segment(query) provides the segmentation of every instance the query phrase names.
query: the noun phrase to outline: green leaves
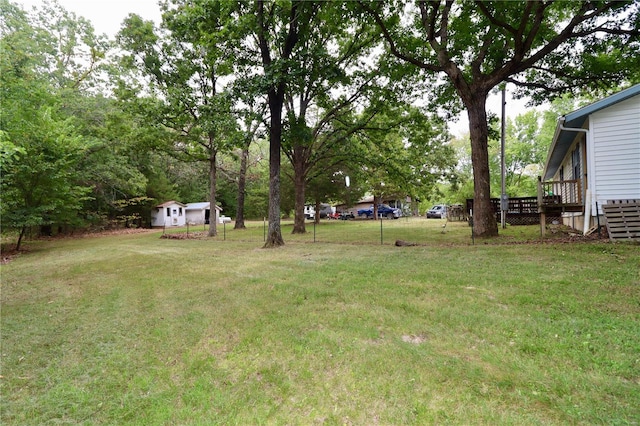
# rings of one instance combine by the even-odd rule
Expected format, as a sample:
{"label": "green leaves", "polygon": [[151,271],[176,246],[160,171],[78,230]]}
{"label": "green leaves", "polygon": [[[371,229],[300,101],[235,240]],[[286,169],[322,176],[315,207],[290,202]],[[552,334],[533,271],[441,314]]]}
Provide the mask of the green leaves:
{"label": "green leaves", "polygon": [[45,3],[39,12],[28,16],[2,1],[2,11],[8,13],[10,24],[3,29],[2,42],[4,48],[0,64],[0,85],[3,114],[0,119],[0,138],[2,150],[2,226],[8,229],[51,224],[85,226],[90,219],[111,213],[110,209],[117,199],[145,195],[147,180],[138,167],[127,133],[132,127],[130,116],[123,112],[116,113],[115,101],[95,94],[94,89],[105,89],[97,75],[101,69],[106,48],[103,38],[95,35],[88,22],[64,10],[56,3]]}
{"label": "green leaves", "polygon": [[2,223],[9,228],[18,228],[35,225],[55,223],[70,223],[75,221],[78,212],[89,198],[90,188],[77,184],[80,180],[79,170],[80,162],[87,146],[67,121],[61,121],[54,118],[50,110],[43,110],[39,115],[32,117],[28,126],[20,127],[8,126],[8,134],[21,145],[15,148],[11,161],[2,163],[2,185],[3,201],[1,209]]}

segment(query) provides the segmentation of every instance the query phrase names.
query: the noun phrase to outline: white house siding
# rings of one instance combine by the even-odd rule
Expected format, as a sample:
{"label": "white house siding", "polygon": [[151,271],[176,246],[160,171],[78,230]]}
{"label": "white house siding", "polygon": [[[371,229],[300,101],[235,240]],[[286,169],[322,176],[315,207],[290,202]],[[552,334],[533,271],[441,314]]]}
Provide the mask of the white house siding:
{"label": "white house siding", "polygon": [[602,110],[594,113],[590,117],[590,127],[592,134],[593,145],[592,170],[589,179],[593,184],[592,192],[594,205],[596,200],[601,205],[612,199],[640,199],[640,96],[636,96]]}
{"label": "white house siding", "polygon": [[200,202],[198,203],[188,203],[186,207],[186,222],[190,224],[205,224],[206,211],[210,209],[210,202]]}
{"label": "white house siding", "polygon": [[199,210],[187,210],[186,215],[186,222],[190,224],[204,224],[205,222],[205,210],[201,209],[197,209]]}
{"label": "white house siding", "polygon": [[[190,224],[202,224],[209,223],[206,220],[206,213],[210,208],[210,202],[199,202],[197,203],[188,203],[186,206],[186,221]],[[217,224],[222,210],[219,206],[215,206],[214,213],[215,217],[210,217],[208,221],[215,220]]]}

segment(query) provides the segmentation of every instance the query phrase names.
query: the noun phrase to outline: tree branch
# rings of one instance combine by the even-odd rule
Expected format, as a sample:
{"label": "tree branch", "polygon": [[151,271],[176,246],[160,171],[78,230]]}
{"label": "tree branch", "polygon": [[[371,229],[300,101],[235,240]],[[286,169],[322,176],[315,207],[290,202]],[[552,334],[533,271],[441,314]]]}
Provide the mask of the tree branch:
{"label": "tree branch", "polygon": [[361,0],[358,2],[364,10],[375,20],[382,33],[383,37],[386,41],[392,54],[397,57],[420,68],[435,72],[442,72],[442,67],[431,64],[421,61],[416,58],[405,53],[400,50],[395,42],[391,33],[382,19],[377,12],[372,9],[368,4]]}

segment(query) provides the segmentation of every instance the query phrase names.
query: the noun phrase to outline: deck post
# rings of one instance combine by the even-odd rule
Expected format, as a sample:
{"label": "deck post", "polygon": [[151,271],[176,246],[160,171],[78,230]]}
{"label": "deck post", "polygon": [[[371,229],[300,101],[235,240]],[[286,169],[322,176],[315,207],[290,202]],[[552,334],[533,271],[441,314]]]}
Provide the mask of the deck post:
{"label": "deck post", "polygon": [[538,189],[537,193],[538,211],[542,212],[543,197],[542,180],[541,176],[538,176],[538,184],[537,189]]}
{"label": "deck post", "polygon": [[546,216],[543,205],[543,198],[542,177],[538,176],[538,191],[537,197],[538,211],[540,214],[540,227],[541,237],[544,237],[546,232]]}

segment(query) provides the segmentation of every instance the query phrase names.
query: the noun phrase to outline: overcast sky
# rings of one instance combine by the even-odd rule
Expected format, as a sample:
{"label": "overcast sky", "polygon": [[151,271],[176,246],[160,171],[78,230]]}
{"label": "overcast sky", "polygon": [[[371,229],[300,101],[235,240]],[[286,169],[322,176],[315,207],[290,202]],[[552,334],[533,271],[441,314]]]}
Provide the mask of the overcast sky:
{"label": "overcast sky", "polygon": [[[161,17],[158,0],[57,0],[63,8],[91,21],[97,33],[106,34],[109,38],[113,38],[119,29],[122,22],[129,13],[135,13],[148,20],[153,20],[159,24]],[[526,112],[525,102],[512,100],[507,92],[507,103],[506,112],[507,116],[513,119],[516,115]],[[453,134],[459,136],[469,131],[466,112],[463,112],[457,122],[448,123]],[[497,94],[490,97],[487,103],[487,109],[500,117],[501,111],[501,95]],[[39,7],[43,4],[43,0],[17,0],[16,3],[21,4],[25,10],[30,11],[33,5]],[[509,91],[509,84],[506,91]]]}
{"label": "overcast sky", "polygon": [[[122,22],[128,14],[135,13],[146,19],[159,22],[161,18],[160,11],[157,0],[58,0],[58,2],[63,8],[87,19],[91,21],[97,33],[102,34],[106,34],[112,39],[119,29]],[[33,5],[39,7],[44,3],[42,0],[13,0],[17,3],[22,5],[25,10],[30,11]]]}

